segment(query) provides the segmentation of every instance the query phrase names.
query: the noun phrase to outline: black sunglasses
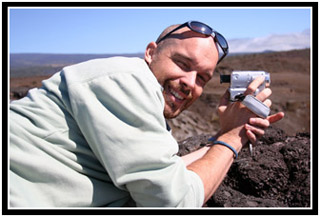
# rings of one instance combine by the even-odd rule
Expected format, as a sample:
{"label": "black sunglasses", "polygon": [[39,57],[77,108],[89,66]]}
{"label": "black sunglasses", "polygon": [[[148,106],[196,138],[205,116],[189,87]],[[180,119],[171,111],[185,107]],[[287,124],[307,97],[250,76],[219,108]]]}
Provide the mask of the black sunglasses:
{"label": "black sunglasses", "polygon": [[214,30],[209,26],[203,23],[196,21],[189,21],[177,27],[171,31],[161,38],[159,38],[156,42],[157,44],[164,40],[165,39],[171,34],[179,29],[180,29],[187,26],[190,29],[195,32],[203,34],[207,36],[212,36],[214,40],[220,47],[223,52],[223,54],[219,59],[217,64],[222,61],[222,60],[228,53],[228,45],[227,41],[221,34]]}

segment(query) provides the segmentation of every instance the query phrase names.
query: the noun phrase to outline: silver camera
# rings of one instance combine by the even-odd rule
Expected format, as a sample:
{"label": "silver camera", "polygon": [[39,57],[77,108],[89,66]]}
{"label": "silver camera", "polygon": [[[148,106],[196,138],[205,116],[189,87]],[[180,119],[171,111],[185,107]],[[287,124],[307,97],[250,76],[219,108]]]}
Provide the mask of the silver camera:
{"label": "silver camera", "polygon": [[270,84],[271,82],[269,73],[264,71],[234,71],[229,75],[220,75],[220,83],[230,83],[229,91],[230,93],[230,100],[232,101],[236,101],[241,100],[241,98],[246,90],[248,86],[253,80],[259,76],[263,76],[265,77],[265,81],[258,87],[254,94],[255,96],[266,87],[266,84]]}

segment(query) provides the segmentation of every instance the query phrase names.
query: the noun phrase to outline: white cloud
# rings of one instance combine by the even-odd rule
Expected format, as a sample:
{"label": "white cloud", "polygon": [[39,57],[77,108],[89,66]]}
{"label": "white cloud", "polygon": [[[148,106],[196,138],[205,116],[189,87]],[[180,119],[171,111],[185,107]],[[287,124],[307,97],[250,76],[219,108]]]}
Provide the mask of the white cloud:
{"label": "white cloud", "polygon": [[278,35],[280,34],[275,34],[264,37],[253,38],[228,40],[229,45],[230,53],[247,52],[262,52],[267,50],[270,51],[283,51],[297,49],[302,49],[310,47],[310,29],[305,30],[305,31],[297,33]]}

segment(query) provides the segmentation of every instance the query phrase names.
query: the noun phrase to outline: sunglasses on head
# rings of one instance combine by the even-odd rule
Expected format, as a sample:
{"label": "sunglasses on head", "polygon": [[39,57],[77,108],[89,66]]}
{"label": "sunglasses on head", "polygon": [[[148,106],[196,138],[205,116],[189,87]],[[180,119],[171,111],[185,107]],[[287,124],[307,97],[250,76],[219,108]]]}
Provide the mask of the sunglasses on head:
{"label": "sunglasses on head", "polygon": [[222,61],[222,60],[228,53],[228,45],[227,41],[221,34],[214,30],[209,26],[203,23],[196,21],[189,21],[177,27],[165,35],[161,38],[159,38],[156,42],[157,44],[164,40],[165,39],[171,34],[179,29],[184,28],[182,27],[187,27],[193,31],[199,33],[203,34],[207,36],[212,36],[214,40],[219,46],[223,52],[223,55],[219,57],[218,63],[217,64]]}

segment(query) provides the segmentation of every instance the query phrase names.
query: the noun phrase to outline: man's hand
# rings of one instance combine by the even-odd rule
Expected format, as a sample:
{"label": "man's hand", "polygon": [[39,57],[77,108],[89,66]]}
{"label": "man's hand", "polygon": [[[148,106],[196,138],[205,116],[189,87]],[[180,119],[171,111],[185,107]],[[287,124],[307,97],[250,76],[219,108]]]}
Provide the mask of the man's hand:
{"label": "man's hand", "polygon": [[[218,111],[220,119],[221,130],[216,136],[217,140],[222,141],[230,145],[239,152],[244,144],[246,144],[249,140],[252,142],[256,142],[257,138],[264,134],[264,129],[268,127],[270,124],[282,119],[284,114],[281,112],[274,115],[271,115],[265,119],[259,118],[252,112],[239,102],[231,103],[229,101],[229,92],[227,91],[221,99]],[[209,147],[204,147],[196,152],[183,157],[183,159],[186,163],[188,169],[197,173],[203,182],[205,197],[204,203],[208,200],[216,190],[222,181],[230,167],[233,161],[233,152],[224,146],[218,145],[214,145]],[[268,106],[271,107],[271,101],[267,99],[271,94],[271,90],[267,88],[260,92],[257,98]],[[257,87],[263,82],[263,79],[257,77],[249,86],[245,94],[252,94]]]}
{"label": "man's hand", "polygon": [[[251,144],[255,145],[257,142],[257,140],[263,136],[265,132],[265,129],[269,127],[270,125],[271,124],[276,122],[280,120],[284,117],[284,113],[283,112],[279,112],[277,113],[269,116],[265,119],[257,117],[250,118],[248,123],[245,125],[246,133],[247,136]],[[266,88],[256,96],[257,99],[263,102],[266,106],[271,107],[272,103],[271,100],[267,99],[272,93],[271,89],[267,88]],[[245,95],[249,94],[253,94],[255,90],[251,88],[255,88],[260,83],[258,83],[260,78],[257,78],[256,80],[251,83],[256,82],[252,87],[251,84],[245,93],[244,92]],[[262,78],[261,77],[263,83],[263,76]]]}
{"label": "man's hand", "polygon": [[[218,113],[220,117],[220,121],[221,129],[220,134],[228,132],[229,135],[237,135],[241,137],[241,143],[244,144],[249,140],[252,144],[256,144],[258,138],[262,137],[265,133],[265,129],[269,127],[270,124],[276,122],[280,120],[284,117],[284,113],[282,112],[268,116],[266,119],[260,118],[255,115],[239,102],[231,103],[229,101],[229,93],[228,91],[222,96],[218,110]],[[269,107],[270,107],[272,103],[268,98],[272,92],[270,88],[266,88],[255,97]],[[253,94],[258,87],[264,82],[264,77],[262,76],[255,79],[248,87],[244,95]],[[242,136],[246,135],[246,139]],[[242,130],[242,125],[244,127]]]}
{"label": "man's hand", "polygon": [[284,117],[284,113],[282,112],[280,112],[269,116],[265,119],[259,118],[250,118],[248,123],[246,125],[245,123],[246,134],[251,144],[255,145],[257,142],[257,140],[263,136],[265,132],[265,129],[269,127],[269,125],[276,122],[280,120]]}

